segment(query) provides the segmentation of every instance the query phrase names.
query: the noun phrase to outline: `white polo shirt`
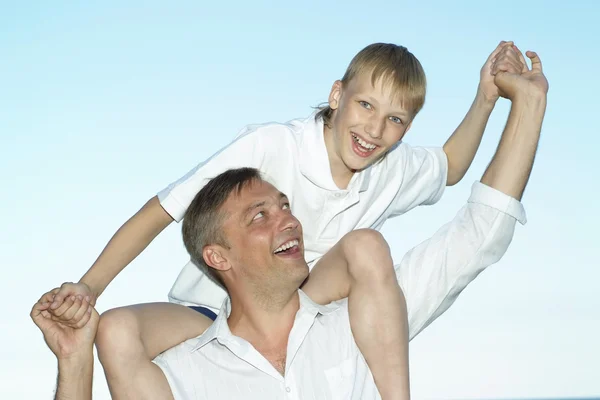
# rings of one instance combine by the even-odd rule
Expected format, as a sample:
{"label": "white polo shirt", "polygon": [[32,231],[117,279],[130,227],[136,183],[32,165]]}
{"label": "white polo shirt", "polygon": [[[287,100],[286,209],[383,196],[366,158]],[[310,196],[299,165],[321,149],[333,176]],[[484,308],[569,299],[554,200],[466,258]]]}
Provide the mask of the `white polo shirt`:
{"label": "white polo shirt", "polygon": [[[380,229],[389,217],[400,215],[421,204],[433,204],[439,200],[446,186],[447,172],[447,160],[442,148],[419,148],[400,143],[380,162],[354,175],[347,189],[339,189],[333,181],[324,140],[322,121],[315,121],[314,114],[305,119],[293,120],[286,123],[271,123],[260,125],[251,125],[244,128],[234,141],[159,193],[158,197],[164,209],[177,221],[181,221],[189,205],[195,196],[210,179],[231,168],[252,167],[259,169],[267,180],[289,197],[293,213],[303,225],[305,252],[305,257],[310,267],[347,233],[358,228]],[[170,301],[187,305],[202,305],[218,312],[226,293],[215,284],[190,261],[183,269],[169,293]]]}
{"label": "white polo shirt", "polygon": [[347,300],[343,300],[326,306],[321,306],[313,302],[300,290],[300,305],[288,340],[285,376],[281,375],[249,342],[231,334],[226,318],[230,313],[230,299],[225,300],[217,319],[203,335],[180,344],[159,355],[153,362],[163,370],[171,389],[175,400],[206,399],[233,399],[256,400],[284,399],[305,400],[346,400],[355,399],[368,400],[380,398],[371,373],[352,336],[348,314]]}
{"label": "white polo shirt", "polygon": [[[312,115],[305,119],[290,121],[284,124],[274,123],[247,126],[233,142],[158,194],[162,206],[177,222],[182,219],[187,208],[197,193],[210,179],[231,168],[252,167],[259,169],[268,180],[289,197],[293,212],[303,225],[305,257],[310,267],[347,233],[357,228],[370,228],[379,230],[387,219],[402,214],[419,205],[436,203],[444,192],[447,176],[447,160],[442,148],[422,148],[400,143],[380,162],[354,175],[347,189],[338,189],[332,178],[323,133],[323,124]],[[452,230],[442,230],[429,240],[409,252],[395,268],[409,307],[409,320],[414,335],[429,324],[451,305],[459,294],[484,268],[497,261],[505,252],[514,232],[515,218],[524,222],[524,210],[518,201],[476,181],[473,188],[473,195],[464,212],[468,212],[467,220],[455,219]],[[186,305],[201,305],[218,312],[226,296],[225,292],[190,261],[182,270],[169,294],[170,301]],[[491,203],[491,207],[475,205]]]}

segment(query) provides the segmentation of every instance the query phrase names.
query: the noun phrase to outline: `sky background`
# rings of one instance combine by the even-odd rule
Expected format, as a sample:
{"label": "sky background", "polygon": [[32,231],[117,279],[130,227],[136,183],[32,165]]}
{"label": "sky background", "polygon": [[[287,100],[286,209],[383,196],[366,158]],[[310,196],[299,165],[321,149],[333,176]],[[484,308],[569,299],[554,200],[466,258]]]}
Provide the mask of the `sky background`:
{"label": "sky background", "polygon": [[[600,133],[598,127],[600,3],[591,1],[417,2],[378,1],[301,1],[292,6],[278,2],[256,1],[200,2],[196,1],[0,2],[0,226],[2,299],[0,303],[0,399],[51,399],[56,379],[56,362],[27,313],[42,293],[66,281],[78,281],[115,231],[155,193],[229,142],[245,124],[306,117],[314,106],[326,100],[333,80],[340,78],[353,55],[371,42],[393,42],[407,46],[422,62],[428,77],[428,99],[405,140],[414,145],[442,145],[466,113],[475,95],[481,66],[500,40],[514,40],[520,48],[538,51],[551,87],[538,156],[524,200],[529,222],[518,228],[508,254],[466,289],[454,306],[411,343],[411,379],[414,399],[600,396],[600,308],[598,259],[594,252],[598,239],[598,185]],[[115,280],[99,300],[98,311],[138,302],[163,301],[186,258],[178,224],[173,224]],[[438,205],[420,208],[387,223],[384,232],[397,259],[455,215],[492,156],[508,114],[509,102],[500,100],[491,118],[479,152],[464,181],[448,190]],[[100,364],[96,364],[95,399],[110,398]]]}

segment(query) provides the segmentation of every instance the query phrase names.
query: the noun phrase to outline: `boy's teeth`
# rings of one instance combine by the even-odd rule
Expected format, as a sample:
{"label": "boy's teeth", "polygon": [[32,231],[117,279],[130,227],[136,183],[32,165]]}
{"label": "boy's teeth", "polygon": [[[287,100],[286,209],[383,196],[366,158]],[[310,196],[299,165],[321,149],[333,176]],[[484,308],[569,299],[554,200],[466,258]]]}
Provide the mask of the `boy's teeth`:
{"label": "boy's teeth", "polygon": [[299,244],[299,241],[297,240],[292,240],[292,241],[285,243],[274,251],[274,253],[276,253],[287,250],[288,249]]}
{"label": "boy's teeth", "polygon": [[353,136],[353,137],[355,141],[356,142],[367,151],[375,149],[376,146],[372,144],[368,143],[360,138],[354,135]]}

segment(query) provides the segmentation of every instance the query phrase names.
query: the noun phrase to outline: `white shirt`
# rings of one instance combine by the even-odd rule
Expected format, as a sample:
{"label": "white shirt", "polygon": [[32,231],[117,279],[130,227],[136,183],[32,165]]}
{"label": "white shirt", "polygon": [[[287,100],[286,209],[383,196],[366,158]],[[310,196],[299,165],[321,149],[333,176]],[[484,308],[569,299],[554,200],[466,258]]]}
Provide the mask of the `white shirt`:
{"label": "white shirt", "polygon": [[185,342],[158,356],[154,361],[163,371],[169,383],[175,400],[186,399],[220,399],[268,400],[273,399],[318,400],[380,399],[371,373],[352,336],[349,323],[347,301],[343,300],[326,306],[321,306],[311,301],[303,292],[299,290],[300,304],[288,341],[285,376],[281,375],[249,342],[232,334],[227,323],[230,307],[229,299],[225,300],[217,319],[203,335]]}
{"label": "white shirt", "polygon": [[[447,177],[447,160],[442,148],[422,148],[400,143],[380,162],[361,172],[355,174],[346,189],[339,189],[333,181],[324,140],[322,121],[316,121],[312,115],[305,119],[290,121],[284,124],[274,123],[247,126],[233,142],[160,192],[158,197],[164,209],[177,221],[181,220],[194,197],[209,180],[230,168],[251,167],[259,169],[265,178],[290,198],[291,210],[303,225],[305,256],[310,268],[347,233],[357,228],[371,228],[379,230],[388,218],[402,214],[419,205],[436,203],[443,194]],[[170,301],[186,305],[201,305],[218,312],[226,293],[207,277],[190,261],[182,270],[169,294]]]}
{"label": "white shirt", "polygon": [[[350,332],[346,304],[344,300],[322,308],[301,296],[302,303],[289,338],[286,377],[281,377],[267,361],[248,343],[231,335],[226,323],[227,308],[220,312],[216,321],[203,335],[185,342],[160,355],[154,362],[163,369],[176,399],[212,398],[221,399],[267,399],[271,398],[314,399],[379,399],[371,374],[356,346]],[[452,304],[460,292],[483,270],[500,259],[510,243],[516,222],[525,223],[525,213],[521,203],[497,190],[476,182],[468,201],[451,221],[442,227],[430,238],[408,252],[396,268],[397,279],[404,291],[407,302],[410,340]]]}
{"label": "white shirt", "polygon": [[[345,233],[358,228],[380,229],[388,218],[399,215],[419,205],[435,203],[441,196],[446,184],[447,160],[442,148],[428,149],[399,144],[380,162],[353,176],[347,190],[338,189],[332,179],[322,129],[322,122],[316,122],[312,115],[308,119],[291,121],[286,124],[270,124],[249,126],[228,146],[158,194],[161,204],[175,220],[181,220],[189,204],[208,180],[230,168],[257,167],[281,191],[288,195],[293,212],[303,225],[306,260],[311,268]],[[407,300],[410,338],[412,338],[450,307],[460,293],[480,272],[503,257],[512,239],[516,220],[525,223],[525,210],[519,201],[479,182],[475,182],[468,202],[451,222],[443,227],[431,238],[409,251],[395,267],[397,278]],[[187,305],[202,305],[218,313],[226,294],[190,261],[181,272],[169,295],[171,301]]]}

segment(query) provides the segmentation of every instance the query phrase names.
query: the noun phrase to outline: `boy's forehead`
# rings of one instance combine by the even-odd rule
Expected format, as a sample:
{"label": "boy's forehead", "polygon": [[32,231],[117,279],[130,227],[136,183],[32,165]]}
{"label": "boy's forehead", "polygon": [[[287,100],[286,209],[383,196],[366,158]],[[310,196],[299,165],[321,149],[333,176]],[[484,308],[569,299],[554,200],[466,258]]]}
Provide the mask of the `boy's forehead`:
{"label": "boy's forehead", "polygon": [[360,94],[370,96],[379,102],[384,103],[401,111],[406,111],[403,106],[402,101],[402,96],[400,93],[396,93],[391,79],[385,76],[381,76],[374,79],[372,71],[363,71],[356,75],[348,84],[350,90],[356,94]]}

